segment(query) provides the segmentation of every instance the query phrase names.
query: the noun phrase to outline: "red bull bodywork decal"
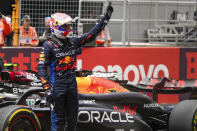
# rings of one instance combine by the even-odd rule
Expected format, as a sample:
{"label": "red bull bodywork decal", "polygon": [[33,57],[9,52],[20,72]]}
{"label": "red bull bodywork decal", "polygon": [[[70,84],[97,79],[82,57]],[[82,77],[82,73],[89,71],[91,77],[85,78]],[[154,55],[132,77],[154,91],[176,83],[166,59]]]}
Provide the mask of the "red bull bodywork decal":
{"label": "red bull bodywork decal", "polygon": [[104,93],[119,92],[130,92],[124,88],[117,83],[110,80],[104,78],[94,77],[77,77],[77,79],[78,89],[79,93],[88,94],[100,94]]}

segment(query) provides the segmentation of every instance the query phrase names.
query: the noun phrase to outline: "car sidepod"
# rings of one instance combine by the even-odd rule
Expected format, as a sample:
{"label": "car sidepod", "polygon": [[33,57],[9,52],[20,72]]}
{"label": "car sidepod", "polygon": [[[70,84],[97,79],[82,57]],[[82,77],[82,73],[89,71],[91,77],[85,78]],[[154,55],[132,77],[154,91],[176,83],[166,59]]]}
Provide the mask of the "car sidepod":
{"label": "car sidepod", "polygon": [[148,104],[153,103],[153,101],[144,95],[139,93],[135,93],[131,92],[133,93],[120,93],[98,94],[80,94],[78,119],[78,127],[79,131],[93,131],[91,130],[98,131],[114,131],[118,130],[125,131],[152,131],[152,129],[143,119],[141,115],[142,114],[143,116],[145,108],[144,110],[144,104]]}

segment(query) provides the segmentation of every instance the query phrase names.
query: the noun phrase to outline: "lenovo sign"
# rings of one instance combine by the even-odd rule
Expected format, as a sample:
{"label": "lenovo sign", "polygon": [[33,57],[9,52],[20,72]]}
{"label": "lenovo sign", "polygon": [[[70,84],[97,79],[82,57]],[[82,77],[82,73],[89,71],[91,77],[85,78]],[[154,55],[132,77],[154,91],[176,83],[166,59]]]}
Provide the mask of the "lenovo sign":
{"label": "lenovo sign", "polygon": [[144,78],[157,77],[167,77],[177,79],[179,74],[179,67],[174,65],[179,65],[179,54],[178,48],[168,49],[170,48],[86,48],[82,50],[83,54],[78,57],[77,65],[77,69],[84,69],[96,71],[107,72],[118,72],[119,74],[118,78],[122,80],[129,80],[130,85],[131,84],[137,84],[140,80]]}
{"label": "lenovo sign", "polygon": [[[105,48],[105,47],[98,48],[83,48],[82,54],[77,57],[77,61],[76,65],[78,69],[98,71],[107,72],[118,72],[118,78],[122,80],[128,80],[132,84],[136,84],[144,78],[149,77],[167,77],[175,79],[186,78],[191,78],[196,76],[197,70],[196,66],[196,62],[197,56],[196,58],[197,49],[189,49],[191,48],[183,49],[172,47],[168,48],[164,47],[153,47],[149,48],[141,47],[109,48],[110,47]],[[18,64],[17,70],[30,70],[37,71],[38,62],[40,54],[41,48],[0,48],[0,55],[4,60],[4,62],[10,63],[14,63]],[[177,102],[178,98],[173,96],[160,95],[163,97],[159,97],[159,102]]]}
{"label": "lenovo sign", "polygon": [[[107,67],[106,69],[104,65],[97,65],[92,69],[93,71],[106,72],[118,72],[119,76],[117,77],[121,80],[129,80],[129,83],[132,84],[137,84],[140,80],[140,78],[152,78],[150,77],[158,78],[160,73],[164,75],[162,76],[169,77],[169,71],[166,65],[162,64],[154,65],[152,64],[148,66],[148,70],[149,71],[145,72],[145,68],[144,65],[129,65],[123,70],[121,66],[119,65],[107,65]],[[78,70],[79,69],[84,69],[81,67],[83,67],[82,63],[83,63],[81,59],[77,60],[80,61],[77,65]],[[132,72],[133,76],[131,77],[128,76],[131,75]]]}

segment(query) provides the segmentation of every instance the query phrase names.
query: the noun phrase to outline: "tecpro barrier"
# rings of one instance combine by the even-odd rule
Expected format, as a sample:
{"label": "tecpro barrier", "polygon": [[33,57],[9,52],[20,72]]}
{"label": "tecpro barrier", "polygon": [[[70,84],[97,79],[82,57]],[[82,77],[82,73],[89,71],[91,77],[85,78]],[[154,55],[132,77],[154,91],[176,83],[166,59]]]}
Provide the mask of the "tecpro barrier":
{"label": "tecpro barrier", "polygon": [[[78,70],[83,69],[88,70],[108,72],[115,72],[113,71],[120,72],[119,79],[129,80],[129,83],[134,84],[138,83],[142,78],[149,77],[162,77],[164,76],[169,78],[178,79],[188,79],[197,78],[197,48],[189,48],[167,47],[126,47],[118,48],[120,47],[115,48],[115,47],[110,48],[106,47],[95,47],[91,48],[82,48],[82,54],[77,57],[77,63],[76,65]],[[41,48],[0,48],[0,55],[4,60],[4,62],[11,63],[17,63],[18,65],[17,70],[32,70],[37,71],[38,62]],[[167,99],[175,103],[178,99],[178,96],[170,95]],[[162,97],[158,100],[161,102],[166,102],[166,97]]]}

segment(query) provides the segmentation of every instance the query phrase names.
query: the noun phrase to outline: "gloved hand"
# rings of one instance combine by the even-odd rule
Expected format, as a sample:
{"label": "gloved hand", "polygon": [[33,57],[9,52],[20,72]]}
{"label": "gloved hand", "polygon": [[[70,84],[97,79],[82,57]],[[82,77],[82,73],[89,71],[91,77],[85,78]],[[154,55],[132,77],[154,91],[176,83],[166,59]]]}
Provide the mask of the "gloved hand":
{"label": "gloved hand", "polygon": [[113,7],[111,6],[111,2],[109,2],[109,6],[108,4],[105,15],[107,21],[109,21],[113,12]]}
{"label": "gloved hand", "polygon": [[46,100],[48,103],[52,103],[53,101],[53,95],[50,89],[49,90],[45,90]]}
{"label": "gloved hand", "polygon": [[47,81],[46,83],[43,83],[42,86],[44,90],[49,90],[50,89],[50,85]]}
{"label": "gloved hand", "polygon": [[53,96],[51,92],[50,84],[49,83],[45,83],[42,85],[44,90],[45,90],[46,100],[48,103],[51,103],[53,99]]}

